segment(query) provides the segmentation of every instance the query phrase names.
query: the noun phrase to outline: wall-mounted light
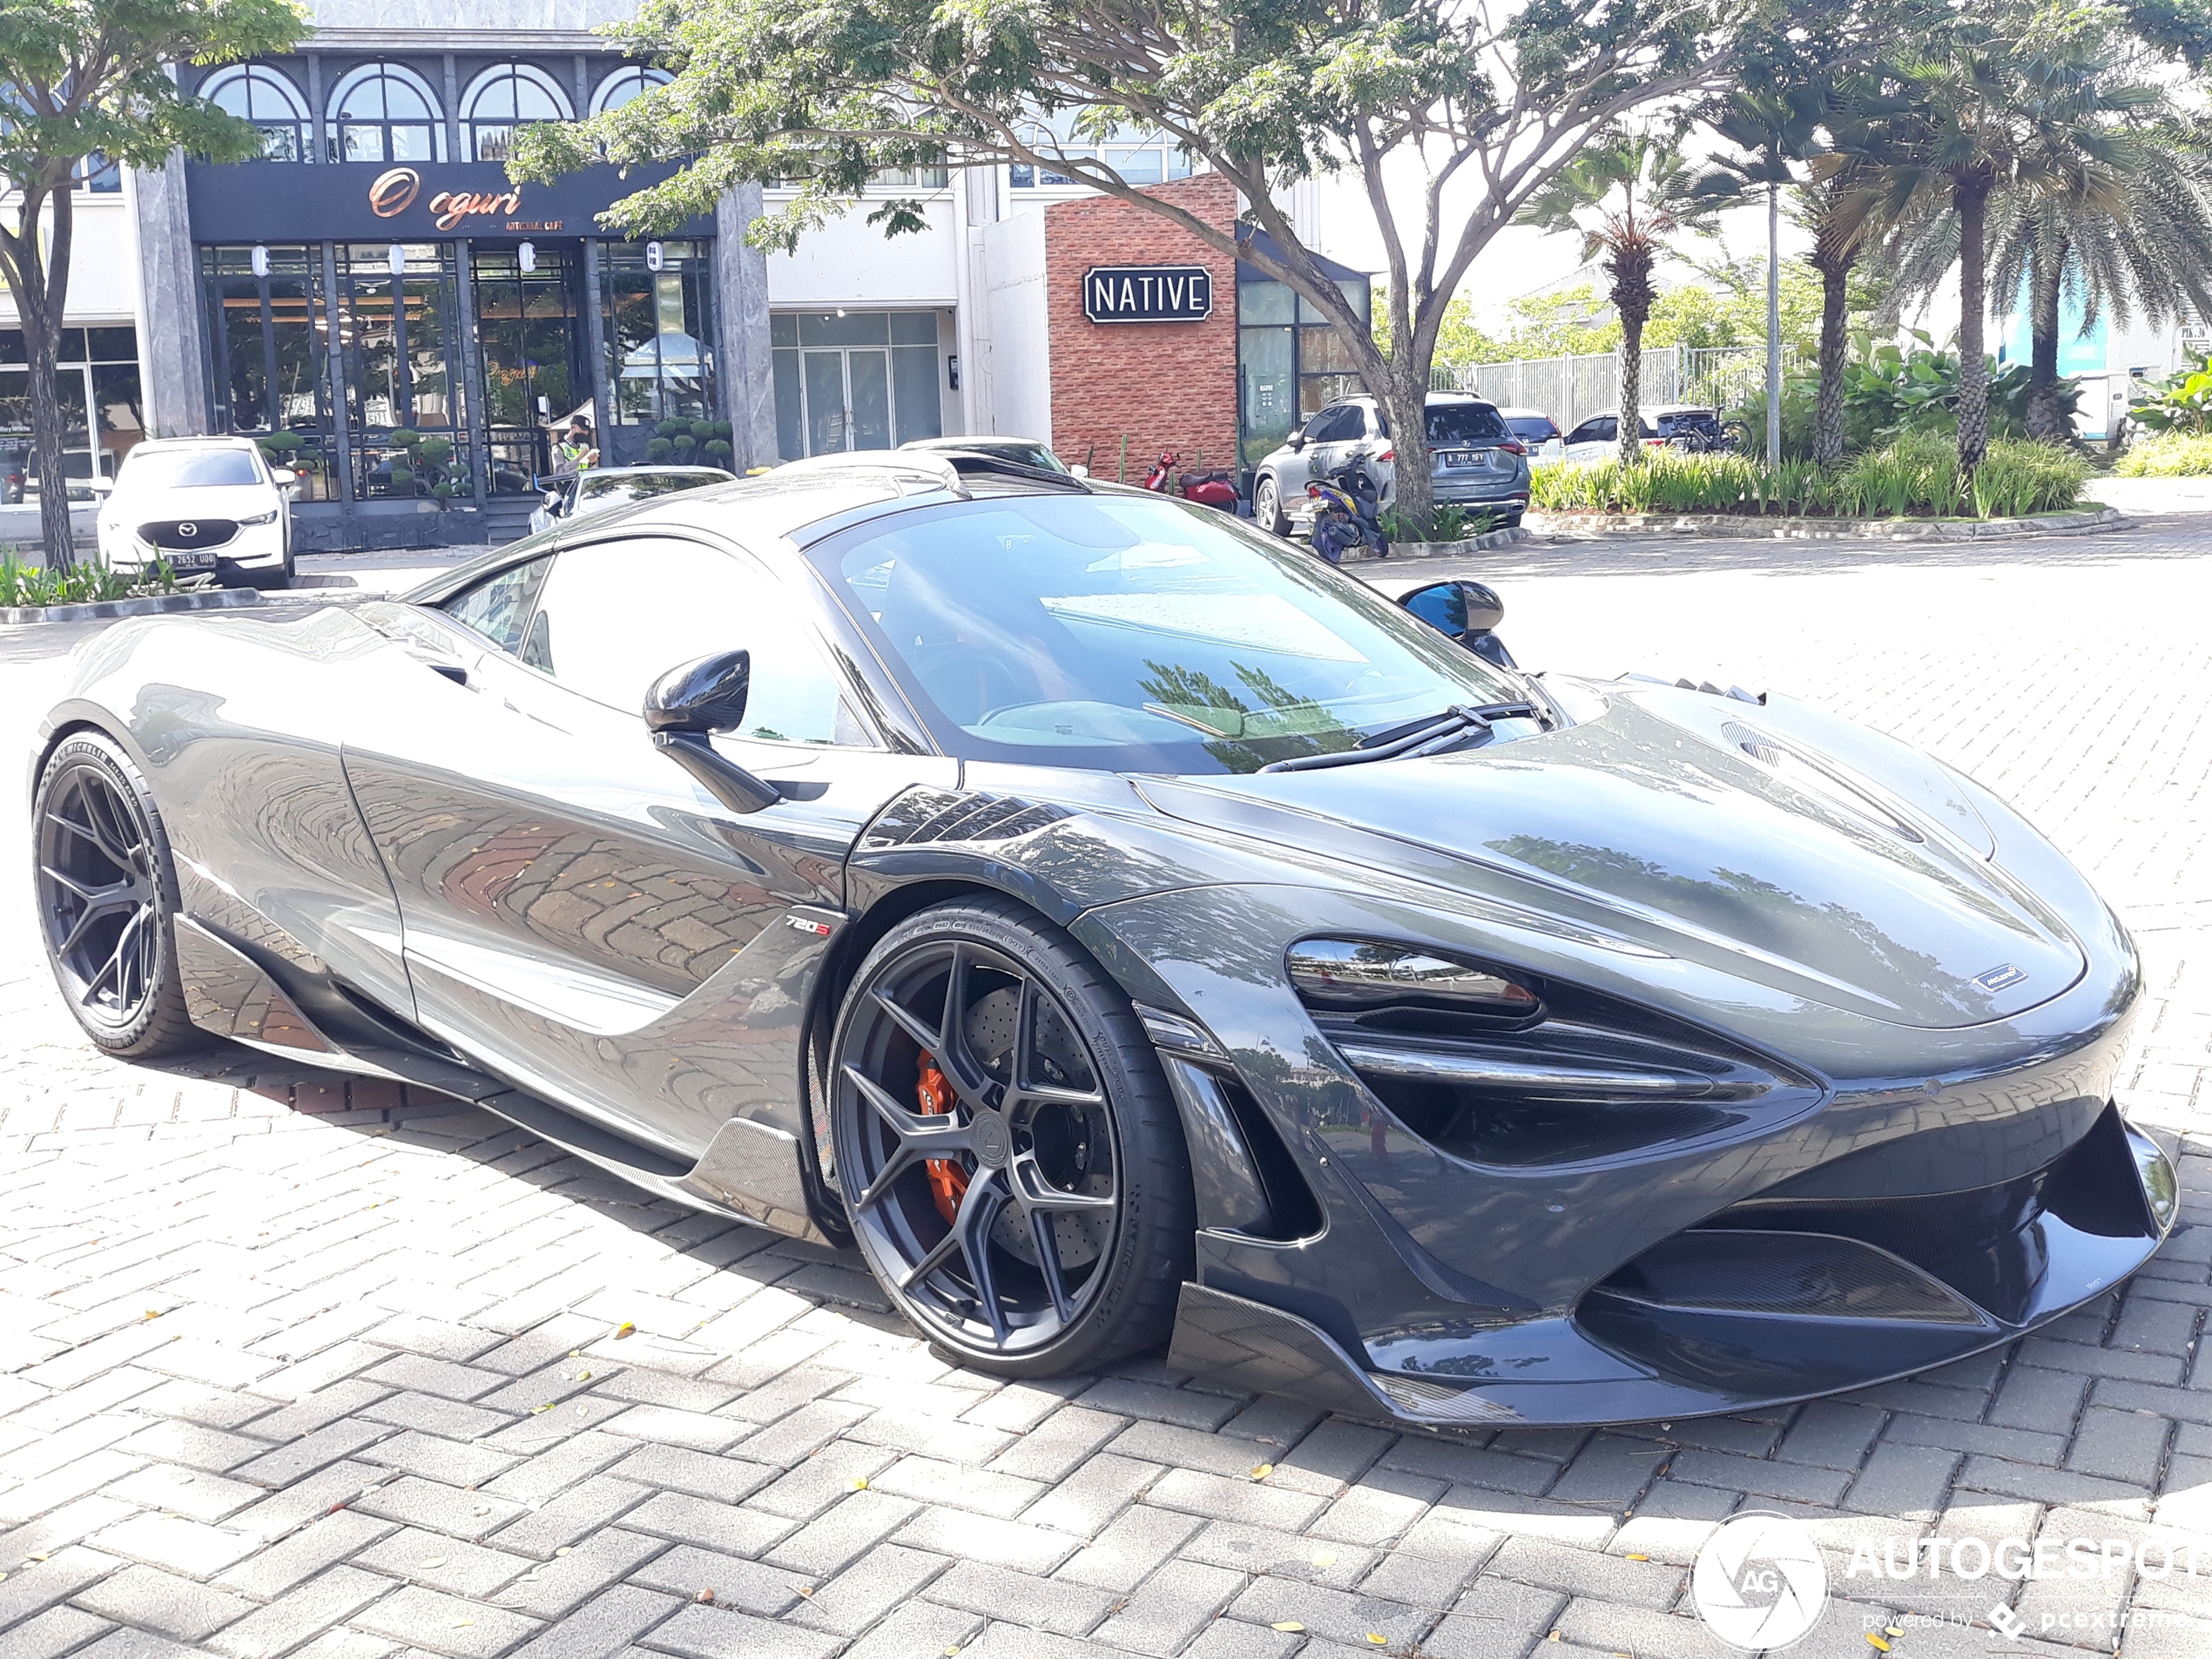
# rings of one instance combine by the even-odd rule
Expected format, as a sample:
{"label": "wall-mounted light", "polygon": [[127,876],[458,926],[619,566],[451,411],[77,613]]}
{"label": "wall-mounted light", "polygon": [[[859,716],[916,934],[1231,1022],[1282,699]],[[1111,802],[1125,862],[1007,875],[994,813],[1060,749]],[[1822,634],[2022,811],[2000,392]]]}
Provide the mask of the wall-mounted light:
{"label": "wall-mounted light", "polygon": [[256,244],[251,248],[250,265],[253,274],[258,278],[267,276],[270,268],[268,248],[264,245]]}
{"label": "wall-mounted light", "polygon": [[948,390],[961,390],[959,357],[957,354],[948,354],[947,359]]}
{"label": "wall-mounted light", "polygon": [[388,247],[388,268],[393,276],[401,276],[405,273],[407,260],[406,250],[403,246],[395,243]]}
{"label": "wall-mounted light", "polygon": [[520,244],[517,251],[520,271],[524,273],[533,273],[536,268],[536,251],[533,243],[526,240]]}
{"label": "wall-mounted light", "polygon": [[649,241],[645,246],[645,263],[649,271],[658,273],[664,268],[664,253],[663,244],[658,241]]}

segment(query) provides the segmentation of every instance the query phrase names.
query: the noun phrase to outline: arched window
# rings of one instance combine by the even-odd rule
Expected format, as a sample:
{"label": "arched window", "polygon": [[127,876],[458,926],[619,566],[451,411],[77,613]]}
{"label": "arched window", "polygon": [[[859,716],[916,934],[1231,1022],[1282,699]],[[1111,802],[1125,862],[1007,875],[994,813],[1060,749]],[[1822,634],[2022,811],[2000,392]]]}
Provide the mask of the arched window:
{"label": "arched window", "polygon": [[309,159],[311,125],[306,104],[290,81],[279,72],[256,64],[220,70],[199,88],[200,96],[227,113],[252,122],[262,133],[262,158],[293,162]]}
{"label": "arched window", "polygon": [[372,162],[443,161],[445,157],[442,111],[428,84],[411,71],[394,63],[380,62],[359,66],[338,80],[328,105],[331,159]]}
{"label": "arched window", "polygon": [[551,77],[528,64],[502,64],[484,71],[471,83],[462,98],[464,145],[469,160],[502,163],[509,159],[514,131],[520,125],[572,118],[569,100]]}
{"label": "arched window", "polygon": [[669,71],[632,64],[617,70],[601,82],[593,97],[591,112],[597,114],[626,105],[652,87],[668,84],[673,78]]}

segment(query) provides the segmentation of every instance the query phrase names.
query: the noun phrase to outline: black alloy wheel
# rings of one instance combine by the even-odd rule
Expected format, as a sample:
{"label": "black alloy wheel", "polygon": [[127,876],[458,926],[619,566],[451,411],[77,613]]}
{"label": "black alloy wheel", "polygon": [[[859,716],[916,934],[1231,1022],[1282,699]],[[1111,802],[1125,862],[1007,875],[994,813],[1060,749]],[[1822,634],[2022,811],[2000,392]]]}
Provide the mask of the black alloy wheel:
{"label": "black alloy wheel", "polygon": [[894,927],[867,956],[848,991],[833,1042],[829,1081],[836,1179],[859,1245],[885,1291],[918,1330],[960,1360],[1005,1376],[1038,1376],[1081,1368],[1150,1346],[1166,1335],[1193,1245],[1190,1175],[1176,1109],[1149,1043],[1117,987],[1060,930],[1008,900],[981,899],[927,909]]}
{"label": "black alloy wheel", "polygon": [[188,1045],[199,1040],[186,1014],[171,929],[177,906],[175,877],[158,813],[129,757],[103,736],[80,732],[60,743],[44,771],[34,809],[35,895],[42,937],[59,987],[83,1029],[105,1051],[129,1058],[147,1057]]}

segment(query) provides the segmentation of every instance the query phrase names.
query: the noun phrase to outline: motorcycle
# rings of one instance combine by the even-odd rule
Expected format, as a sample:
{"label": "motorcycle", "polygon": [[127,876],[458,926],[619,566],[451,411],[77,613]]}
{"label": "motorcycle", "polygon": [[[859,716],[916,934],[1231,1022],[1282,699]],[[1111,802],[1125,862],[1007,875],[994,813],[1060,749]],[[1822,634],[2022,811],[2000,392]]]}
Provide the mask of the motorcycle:
{"label": "motorcycle", "polygon": [[1315,504],[1311,542],[1316,552],[1331,564],[1340,563],[1344,553],[1367,547],[1379,559],[1389,556],[1389,543],[1380,527],[1379,493],[1363,469],[1355,464],[1339,470],[1325,479],[1309,482],[1306,493]]}
{"label": "motorcycle", "polygon": [[[1237,491],[1225,472],[1184,473],[1180,480],[1180,492],[1184,498],[1235,515],[1240,501]],[[1163,449],[1141,487],[1163,495],[1177,493],[1170,485],[1180,457],[1177,453]]]}

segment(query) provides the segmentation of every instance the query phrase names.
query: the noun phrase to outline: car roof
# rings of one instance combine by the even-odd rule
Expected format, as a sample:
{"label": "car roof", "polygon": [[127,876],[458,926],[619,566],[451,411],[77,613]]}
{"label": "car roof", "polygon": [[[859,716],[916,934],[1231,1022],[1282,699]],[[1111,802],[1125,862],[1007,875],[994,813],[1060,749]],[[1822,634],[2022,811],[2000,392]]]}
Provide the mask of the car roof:
{"label": "car roof", "polygon": [[670,464],[666,465],[640,464],[635,465],[590,469],[579,471],[550,475],[557,478],[583,477],[586,478],[700,475],[732,479],[736,475],[725,469],[702,465]]}
{"label": "car roof", "polygon": [[990,443],[1028,445],[1041,448],[1050,448],[1043,441],[1019,435],[1000,434],[976,434],[966,435],[946,435],[909,441],[899,446],[900,450],[915,451],[960,450],[977,444]]}
{"label": "car roof", "polygon": [[1058,496],[1070,491],[1147,495],[1110,484],[996,475],[967,480],[944,455],[901,449],[848,452],[785,463],[763,474],[644,501],[592,516],[583,528],[561,526],[487,554],[442,573],[401,597],[408,604],[436,604],[509,563],[549,553],[570,539],[596,538],[618,528],[624,533],[707,533],[775,562],[778,552],[793,544],[803,546],[858,523],[914,508],[973,499],[977,493]]}
{"label": "car roof", "polygon": [[132,446],[132,454],[141,451],[159,452],[195,448],[216,448],[241,449],[258,452],[258,444],[252,438],[231,435],[208,435],[144,439]]}

